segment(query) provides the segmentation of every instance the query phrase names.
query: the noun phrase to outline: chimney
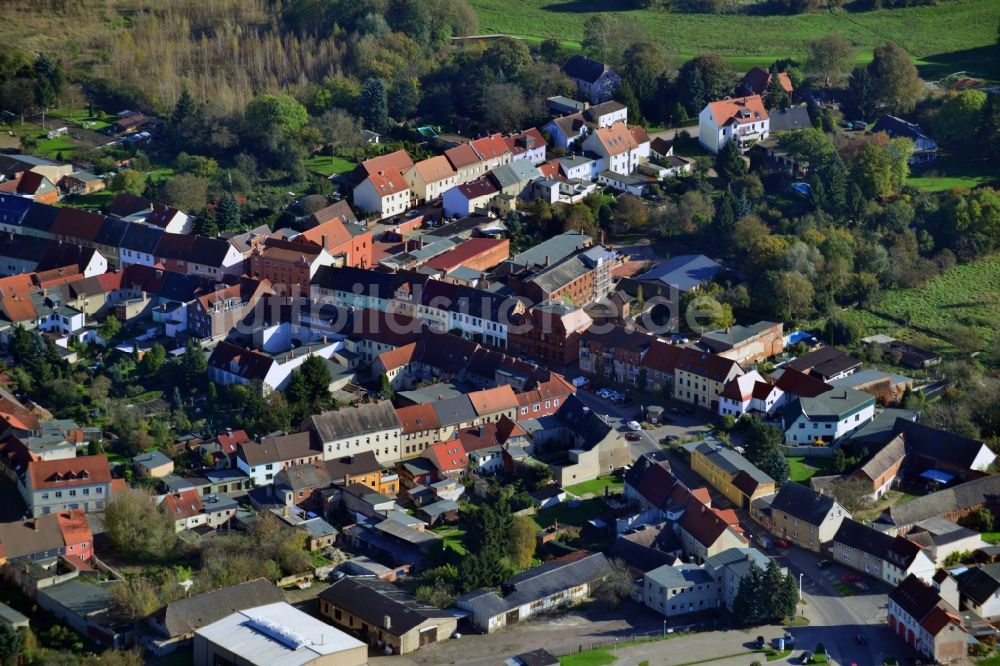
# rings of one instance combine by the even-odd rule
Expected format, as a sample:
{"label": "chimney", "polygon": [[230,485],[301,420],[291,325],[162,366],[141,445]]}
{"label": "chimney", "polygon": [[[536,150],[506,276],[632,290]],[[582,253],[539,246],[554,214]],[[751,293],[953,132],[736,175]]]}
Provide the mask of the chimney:
{"label": "chimney", "polygon": [[550,265],[551,261],[551,257],[547,255],[546,254],[544,266],[548,267]]}
{"label": "chimney", "polygon": [[385,629],[388,630],[392,628],[391,616],[389,614],[385,614],[383,620],[383,624]]}
{"label": "chimney", "polygon": [[321,235],[321,244],[324,249],[327,245],[327,237],[325,234]]}

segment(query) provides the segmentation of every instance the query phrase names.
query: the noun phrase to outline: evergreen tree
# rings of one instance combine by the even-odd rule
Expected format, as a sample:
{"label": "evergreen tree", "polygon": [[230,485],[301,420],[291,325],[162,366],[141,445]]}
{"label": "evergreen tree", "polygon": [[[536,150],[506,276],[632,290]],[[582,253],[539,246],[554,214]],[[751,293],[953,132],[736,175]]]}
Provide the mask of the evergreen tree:
{"label": "evergreen tree", "polygon": [[716,212],[714,222],[715,230],[720,241],[729,239],[735,228],[737,217],[735,213],[735,198],[730,190],[725,190],[722,196],[717,200],[716,207]]}
{"label": "evergreen tree", "polygon": [[771,449],[757,465],[761,470],[775,481],[776,486],[781,486],[786,482],[790,473],[790,466],[781,449]]}
{"label": "evergreen tree", "polygon": [[761,590],[763,583],[763,572],[755,563],[751,562],[747,575],[741,580],[738,591],[733,603],[732,615],[739,623],[747,625],[754,625],[759,623],[765,614],[766,596],[761,594]]}
{"label": "evergreen tree", "polygon": [[162,188],[161,183],[153,180],[152,175],[147,175],[142,193],[142,197],[150,201],[155,202],[161,201]]}
{"label": "evergreen tree", "polygon": [[747,173],[747,166],[738,145],[738,141],[730,140],[724,144],[717,154],[715,163],[716,169],[720,176],[730,181]]}
{"label": "evergreen tree", "polygon": [[789,96],[782,86],[778,75],[774,73],[771,77],[763,99],[765,106],[768,110],[785,109],[789,107],[791,103]]}
{"label": "evergreen tree", "polygon": [[218,204],[216,214],[217,223],[219,228],[226,231],[235,230],[241,228],[241,213],[239,204],[234,196],[227,194],[222,196]]}
{"label": "evergreen tree", "polygon": [[847,173],[845,165],[838,155],[835,155],[823,169],[823,174],[826,185],[827,192],[826,207],[828,211],[837,214],[843,214],[847,207]]}
{"label": "evergreen tree", "polygon": [[794,615],[798,601],[798,592],[794,576],[782,573],[780,566],[776,560],[771,559],[768,564],[763,576],[763,588],[769,599],[766,620],[777,621]]}
{"label": "evergreen tree", "polygon": [[196,216],[192,227],[195,234],[212,238],[218,237],[219,231],[219,227],[216,220],[215,212],[207,208],[200,211]]}
{"label": "evergreen tree", "polygon": [[206,379],[207,367],[207,360],[200,344],[189,338],[185,346],[185,352],[181,361],[182,372],[184,383],[188,390],[198,387],[203,386]]}
{"label": "evergreen tree", "polygon": [[371,78],[366,80],[362,86],[360,102],[360,112],[366,128],[372,131],[380,133],[385,131],[389,126],[388,104],[386,87],[384,81],[379,78]]}
{"label": "evergreen tree", "polygon": [[196,109],[194,100],[187,86],[185,85],[176,103],[170,119],[172,125],[179,126],[192,117],[195,113]]}

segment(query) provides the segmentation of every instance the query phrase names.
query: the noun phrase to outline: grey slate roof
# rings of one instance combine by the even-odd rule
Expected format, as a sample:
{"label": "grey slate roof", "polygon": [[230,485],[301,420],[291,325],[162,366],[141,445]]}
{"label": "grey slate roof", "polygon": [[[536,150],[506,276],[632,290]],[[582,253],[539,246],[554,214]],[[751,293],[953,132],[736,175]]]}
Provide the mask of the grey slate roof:
{"label": "grey slate roof", "polygon": [[1000,475],[992,475],[969,481],[923,496],[903,504],[896,504],[886,509],[877,521],[900,527],[911,525],[917,522],[967,508],[974,507],[989,501],[994,501],[1000,494]]}
{"label": "grey slate roof", "polygon": [[804,485],[793,482],[787,482],[781,488],[771,503],[772,511],[781,511],[806,522],[812,525],[819,525],[832,509],[835,503],[835,499],[828,495],[820,495]]}
{"label": "grey slate roof", "polygon": [[730,475],[731,479],[741,471],[745,472],[755,481],[759,484],[773,484],[774,480],[734,450],[716,444],[714,438],[709,440],[695,443],[693,447],[685,444],[685,449],[696,450],[707,458],[714,464]]}
{"label": "grey slate roof", "polygon": [[904,419],[897,419],[895,427],[896,431],[902,435],[908,450],[922,456],[942,461],[961,467],[970,468],[984,445],[980,442],[956,434]]}
{"label": "grey slate roof", "polygon": [[475,409],[467,395],[462,395],[433,402],[432,405],[441,426],[455,425],[466,422],[474,421],[477,417]]}
{"label": "grey slate roof", "polygon": [[537,265],[544,265],[547,257],[552,264],[560,261],[577,250],[589,245],[592,241],[591,237],[578,232],[566,232],[552,237],[514,256],[510,261],[514,264],[522,266]]}
{"label": "grey slate roof", "polygon": [[877,479],[895,464],[903,460],[905,456],[905,447],[902,438],[897,436],[876,453],[870,460],[860,467],[858,471],[862,473],[873,481]]}
{"label": "grey slate roof", "polygon": [[673,566],[663,566],[645,574],[646,578],[664,587],[675,589],[685,589],[712,582],[712,577],[705,569],[698,565],[689,563]]}
{"label": "grey slate roof", "polygon": [[576,53],[565,63],[562,69],[565,74],[570,78],[579,79],[591,83],[597,82],[604,73],[606,65],[603,63]]}
{"label": "grey slate roof", "polygon": [[721,265],[704,255],[681,255],[666,260],[651,270],[638,276],[637,280],[653,280],[674,286],[681,291],[688,291],[695,288],[703,282],[710,280],[722,269]]}
{"label": "grey slate roof", "polygon": [[307,421],[308,426],[316,432],[324,443],[371,433],[401,428],[401,424],[391,402],[382,400],[376,403],[368,403],[313,415]]}
{"label": "grey slate roof", "polygon": [[801,105],[782,110],[775,110],[769,111],[769,131],[773,133],[813,127],[812,123],[805,105]]}
{"label": "grey slate roof", "polygon": [[192,633],[197,629],[237,611],[258,606],[285,601],[284,596],[280,589],[264,578],[259,578],[254,580],[172,602],[156,613],[157,618],[167,631],[168,637],[177,637]]}
{"label": "grey slate roof", "polygon": [[398,587],[375,578],[359,578],[345,577],[321,592],[318,597],[337,608],[343,609],[370,624],[385,630],[384,623],[388,617],[391,625],[390,634],[402,635],[429,619],[449,617],[448,613],[420,602]]}
{"label": "grey slate roof", "polygon": [[832,389],[814,397],[796,397],[784,409],[783,416],[786,427],[793,422],[803,413],[810,422],[837,422],[875,403],[875,398],[870,394],[852,389]]}

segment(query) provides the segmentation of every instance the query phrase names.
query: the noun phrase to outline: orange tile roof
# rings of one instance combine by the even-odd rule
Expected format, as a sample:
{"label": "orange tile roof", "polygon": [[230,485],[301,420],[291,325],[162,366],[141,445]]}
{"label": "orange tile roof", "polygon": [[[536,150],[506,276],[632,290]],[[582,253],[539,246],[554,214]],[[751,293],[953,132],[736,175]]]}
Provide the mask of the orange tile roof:
{"label": "orange tile roof", "polygon": [[403,176],[397,171],[387,170],[369,174],[368,178],[372,183],[377,194],[382,197],[398,193],[408,189],[409,185]]}
{"label": "orange tile roof", "polygon": [[224,434],[220,434],[217,438],[218,443],[224,452],[228,454],[235,454],[239,445],[243,443],[248,443],[251,441],[249,436],[245,430],[234,430]]}
{"label": "orange tile roof", "polygon": [[467,262],[478,258],[484,254],[492,252],[501,246],[507,245],[508,250],[505,254],[494,262],[497,264],[509,257],[509,239],[472,238],[460,244],[451,250],[447,251],[425,263],[426,267],[447,272]]}
{"label": "orange tile roof", "polygon": [[732,122],[738,124],[742,123],[757,122],[768,119],[768,113],[759,94],[750,96],[710,102],[709,108],[717,127],[721,127]]}
{"label": "orange tile roof", "polygon": [[417,343],[413,342],[402,346],[382,353],[378,357],[383,366],[386,370],[392,370],[403,367],[413,361],[417,354]]}
{"label": "orange tile roof", "polygon": [[560,176],[560,168],[558,162],[545,162],[537,166],[537,168],[543,177],[551,179],[562,179]]}
{"label": "orange tile roof", "polygon": [[400,149],[396,151],[367,160],[360,165],[368,175],[382,171],[394,171],[399,173],[412,167],[414,164],[412,160],[405,150]]}
{"label": "orange tile roof", "polygon": [[323,247],[328,250],[344,243],[351,239],[351,235],[339,217],[336,217],[302,233],[296,240],[303,241],[307,241]]}
{"label": "orange tile roof", "polygon": [[32,461],[28,466],[28,470],[31,486],[33,490],[104,484],[111,483],[111,473],[106,456],[100,455],[93,455],[68,459]]}
{"label": "orange tile roof", "polygon": [[468,456],[461,441],[456,439],[440,442],[429,447],[424,451],[423,456],[433,462],[440,472],[444,473],[463,470],[468,465]]}
{"label": "orange tile roof", "polygon": [[429,158],[416,163],[414,167],[425,183],[432,183],[447,179],[456,176],[455,172],[447,158],[442,155]]}
{"label": "orange tile roof", "polygon": [[57,514],[57,521],[63,536],[64,543],[67,545],[75,545],[83,543],[91,543],[93,540],[93,535],[86,519],[85,512],[81,509],[73,509],[66,512],[61,512]]}
{"label": "orange tile roof", "polygon": [[469,144],[482,161],[500,158],[505,154],[510,154],[510,150],[500,134],[496,134],[474,140]]}
{"label": "orange tile roof", "polygon": [[478,415],[481,416],[515,408],[518,406],[518,400],[511,385],[503,385],[493,388],[469,393],[468,397]]}
{"label": "orange tile roof", "polygon": [[691,490],[690,494],[700,502],[706,506],[710,506],[711,502],[711,497],[709,492],[706,487],[700,487]]}
{"label": "orange tile roof", "polygon": [[639,145],[634,135],[624,123],[616,123],[610,126],[598,129],[593,133],[608,155],[618,155],[631,150],[635,150]]}
{"label": "orange tile roof", "polygon": [[176,493],[172,493],[165,496],[163,501],[164,509],[171,520],[187,519],[200,514],[203,510],[203,506],[198,493],[197,489],[189,489]]}
{"label": "orange tile roof", "polygon": [[35,290],[31,274],[21,274],[0,278],[0,311],[9,321],[16,322],[32,319],[38,315],[29,295]]}
{"label": "orange tile roof", "polygon": [[402,425],[402,434],[408,434],[440,428],[440,422],[431,402],[398,408],[396,410],[397,417],[400,421]]}
{"label": "orange tile roof", "polygon": [[473,150],[470,144],[464,144],[445,151],[445,155],[449,161],[456,170],[468,166],[479,163],[481,160],[474,149]]}

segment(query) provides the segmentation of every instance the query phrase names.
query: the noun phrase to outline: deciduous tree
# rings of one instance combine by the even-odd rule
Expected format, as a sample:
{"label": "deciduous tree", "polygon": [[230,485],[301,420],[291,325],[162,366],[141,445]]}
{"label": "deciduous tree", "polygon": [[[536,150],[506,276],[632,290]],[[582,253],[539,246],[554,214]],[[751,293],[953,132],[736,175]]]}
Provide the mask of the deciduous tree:
{"label": "deciduous tree", "polygon": [[854,57],[855,51],[854,47],[841,36],[837,34],[831,34],[809,41],[807,45],[808,54],[806,62],[806,69],[822,77],[825,86],[829,87],[831,83],[841,76]]}

